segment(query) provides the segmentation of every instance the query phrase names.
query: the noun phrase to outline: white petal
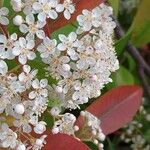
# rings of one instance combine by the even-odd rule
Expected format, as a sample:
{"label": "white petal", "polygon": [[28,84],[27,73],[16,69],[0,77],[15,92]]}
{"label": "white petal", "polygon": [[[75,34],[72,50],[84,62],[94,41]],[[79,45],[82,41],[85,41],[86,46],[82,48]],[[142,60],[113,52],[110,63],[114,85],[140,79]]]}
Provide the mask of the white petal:
{"label": "white petal", "polygon": [[31,60],[35,59],[36,58],[36,54],[34,52],[30,51],[27,55],[28,59]]}
{"label": "white petal", "polygon": [[5,36],[1,34],[0,35],[0,43],[4,43],[8,41],[7,40],[6,36]]}
{"label": "white petal", "polygon": [[64,42],[68,39],[67,38],[65,35],[61,34],[58,34],[60,35],[58,36],[60,41],[63,42]]}
{"label": "white petal", "polygon": [[71,32],[69,35],[69,40],[70,42],[74,42],[77,38],[77,36],[75,32]]}
{"label": "white petal", "polygon": [[40,10],[42,7],[40,3],[39,2],[35,2],[34,4],[33,2],[33,9],[38,10]]}
{"label": "white petal", "polygon": [[28,74],[31,70],[31,67],[28,65],[24,65],[23,68],[24,72]]}
{"label": "white petal", "polygon": [[34,15],[32,14],[30,14],[26,16],[26,22],[29,24],[34,24],[35,20]]}
{"label": "white petal", "polygon": [[32,39],[31,41],[28,41],[27,45],[27,49],[33,49],[35,45],[35,43]]}
{"label": "white petal", "polygon": [[38,14],[38,17],[39,21],[44,22],[46,21],[46,14],[43,12],[42,12]]}
{"label": "white petal", "polygon": [[24,65],[27,61],[27,59],[26,55],[19,55],[18,58],[19,62]]}
{"label": "white petal", "polygon": [[18,34],[14,33],[11,35],[11,39],[15,41],[16,39],[17,41],[17,35]]}
{"label": "white petal", "polygon": [[62,4],[58,4],[56,7],[56,11],[58,12],[62,12],[64,10],[64,6]]}
{"label": "white petal", "polygon": [[69,5],[68,9],[71,14],[73,14],[75,11],[75,9],[74,5]]}
{"label": "white petal", "polygon": [[57,48],[61,51],[62,51],[66,50],[66,45],[62,43],[58,44]]}
{"label": "white petal", "polygon": [[57,11],[51,10],[49,12],[49,17],[52,19],[56,19],[58,16],[59,15],[55,12]]}
{"label": "white petal", "polygon": [[9,23],[9,22],[8,18],[4,17],[0,17],[0,23],[3,25],[8,25]]}
{"label": "white petal", "polygon": [[19,30],[23,33],[27,33],[29,30],[27,26],[28,25],[23,24],[21,26],[20,24]]}
{"label": "white petal", "polygon": [[18,56],[21,52],[21,51],[20,47],[14,47],[12,50],[13,55]]}
{"label": "white petal", "polygon": [[29,97],[30,99],[34,99],[36,96],[36,95],[35,91],[33,91],[29,93]]}
{"label": "white petal", "polygon": [[64,12],[64,16],[68,21],[71,17],[70,12],[67,10],[65,10]]}
{"label": "white petal", "polygon": [[19,38],[19,43],[22,48],[26,48],[26,39],[22,37]]}
{"label": "white petal", "polygon": [[8,67],[6,63],[4,62],[6,61],[0,60],[0,74],[5,75],[7,73],[8,69]]}
{"label": "white petal", "polygon": [[32,82],[32,86],[34,89],[38,89],[40,84],[39,80],[37,79],[36,79]]}
{"label": "white petal", "polygon": [[45,32],[42,30],[38,30],[36,33],[36,34],[39,39],[43,39],[45,36]]}

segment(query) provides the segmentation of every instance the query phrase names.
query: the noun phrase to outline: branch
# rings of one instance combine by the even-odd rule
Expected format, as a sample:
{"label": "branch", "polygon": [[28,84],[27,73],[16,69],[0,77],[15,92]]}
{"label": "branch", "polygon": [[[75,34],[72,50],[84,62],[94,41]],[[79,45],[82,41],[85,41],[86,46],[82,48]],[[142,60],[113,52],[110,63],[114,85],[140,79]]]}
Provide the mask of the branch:
{"label": "branch", "polygon": [[[148,65],[140,54],[138,50],[137,50],[135,46],[130,43],[128,43],[126,47],[125,47],[128,52],[134,59],[137,63],[138,64],[139,74],[141,78],[143,85],[143,86],[149,97],[150,97],[150,87],[147,80],[146,76],[146,72],[149,77],[150,75],[150,66]],[[119,39],[123,37],[125,33],[124,32],[124,31],[118,21],[113,17],[112,17],[116,23],[117,25],[115,31],[116,37]]]}

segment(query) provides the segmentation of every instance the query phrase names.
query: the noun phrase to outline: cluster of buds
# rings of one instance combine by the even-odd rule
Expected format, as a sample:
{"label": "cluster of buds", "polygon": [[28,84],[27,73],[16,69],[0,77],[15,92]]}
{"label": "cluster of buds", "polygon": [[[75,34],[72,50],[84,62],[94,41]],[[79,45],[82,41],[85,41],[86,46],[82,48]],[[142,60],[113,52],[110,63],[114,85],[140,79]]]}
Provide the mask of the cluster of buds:
{"label": "cluster of buds", "polygon": [[73,114],[67,113],[66,113],[62,115],[59,115],[55,118],[57,118],[57,121],[55,121],[52,131],[53,134],[62,133],[75,136],[75,132],[79,130],[79,127],[75,125],[76,118]]}
{"label": "cluster of buds", "polygon": [[103,150],[104,146],[102,143],[105,139],[105,135],[104,135],[100,126],[101,122],[99,119],[92,114],[86,111],[81,111],[81,113],[80,113],[83,118],[84,118],[84,128],[87,128],[91,134],[90,137],[91,135],[90,139],[97,145],[98,145],[99,150]]}
{"label": "cluster of buds", "polygon": [[141,106],[139,112],[140,118],[141,118],[140,120],[136,119],[138,120],[133,120],[130,124],[126,125],[125,128],[124,132],[122,133],[120,137],[122,141],[123,141],[128,144],[130,143],[132,145],[130,145],[133,150],[149,150],[150,148],[150,144],[148,144],[148,143],[144,137],[142,133],[143,126],[142,122],[142,118],[145,121],[150,121],[148,116],[149,116],[148,112],[145,110],[143,106]]}

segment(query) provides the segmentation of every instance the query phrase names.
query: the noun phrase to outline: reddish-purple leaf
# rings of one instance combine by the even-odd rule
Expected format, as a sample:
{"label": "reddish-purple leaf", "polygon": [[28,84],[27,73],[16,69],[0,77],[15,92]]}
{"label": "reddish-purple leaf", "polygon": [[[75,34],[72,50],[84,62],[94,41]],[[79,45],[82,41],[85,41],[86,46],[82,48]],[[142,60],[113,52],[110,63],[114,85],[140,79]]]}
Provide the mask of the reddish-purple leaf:
{"label": "reddish-purple leaf", "polygon": [[90,150],[85,144],[71,136],[64,134],[60,134],[52,135],[54,134],[49,134],[46,140],[47,142],[48,143],[44,146],[43,150]]}
{"label": "reddish-purple leaf", "polygon": [[[101,97],[87,108],[87,109],[85,110],[90,112],[94,115],[98,117],[101,121],[101,127],[105,135],[112,133],[131,121],[138,110],[141,104],[142,98],[142,89],[138,86],[122,86],[113,89],[108,92]],[[83,123],[82,117],[79,117],[77,121],[77,125],[79,125],[80,127],[84,124]]]}
{"label": "reddish-purple leaf", "polygon": [[80,14],[81,14],[83,9],[88,9],[88,10],[92,9],[97,6],[101,4],[101,3],[107,1],[105,0],[75,0],[73,1],[75,4],[75,9],[76,9],[74,14],[72,15],[70,20],[66,20],[63,15],[59,16],[57,20],[53,21],[49,20],[48,22],[48,26],[45,27],[45,30],[46,34],[49,34],[62,27],[66,25],[71,23],[76,20],[76,17]]}

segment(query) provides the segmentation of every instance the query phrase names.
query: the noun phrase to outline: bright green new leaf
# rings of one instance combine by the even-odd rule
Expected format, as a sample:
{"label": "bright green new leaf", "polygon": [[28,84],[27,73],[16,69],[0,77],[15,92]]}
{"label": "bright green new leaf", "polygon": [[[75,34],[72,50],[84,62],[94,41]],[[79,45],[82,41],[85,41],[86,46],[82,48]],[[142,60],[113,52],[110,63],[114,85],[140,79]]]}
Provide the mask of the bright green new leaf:
{"label": "bright green new leaf", "polygon": [[140,4],[139,3],[139,7],[136,15],[133,22],[133,30],[132,37],[131,39],[133,43],[137,46],[140,46],[149,42],[150,42],[150,0],[142,0]]}

